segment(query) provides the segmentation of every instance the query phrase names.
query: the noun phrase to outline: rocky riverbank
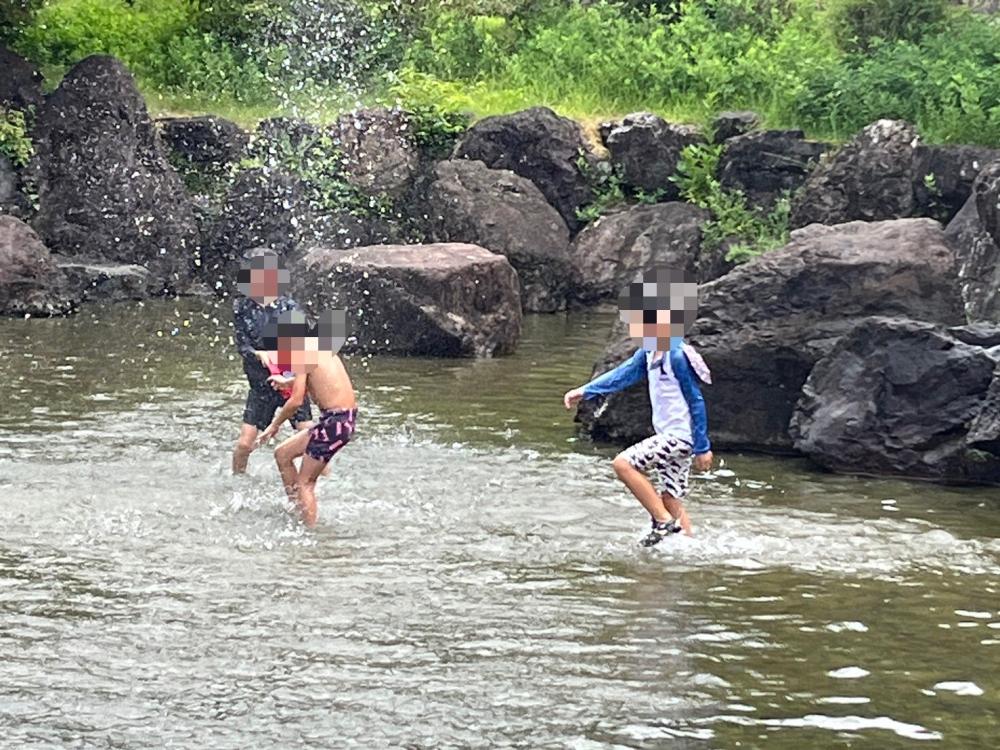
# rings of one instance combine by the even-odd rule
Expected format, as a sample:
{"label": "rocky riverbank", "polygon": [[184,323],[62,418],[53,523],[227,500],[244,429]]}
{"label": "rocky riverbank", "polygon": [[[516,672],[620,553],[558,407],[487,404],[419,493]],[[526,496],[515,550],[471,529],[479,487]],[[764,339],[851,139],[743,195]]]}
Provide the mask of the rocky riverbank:
{"label": "rocky riverbank", "polygon": [[[51,94],[43,95],[40,74],[16,55],[1,51],[9,75],[0,88],[0,106],[25,112],[33,155],[22,164],[0,155],[0,315],[69,315],[83,303],[165,295],[231,294],[237,260],[252,246],[267,245],[287,256],[295,268],[298,294],[317,305],[343,303],[358,309],[355,349],[442,356],[501,355],[516,346],[522,312],[548,312],[611,302],[628,279],[657,262],[685,268],[702,282],[702,312],[691,338],[713,365],[717,382],[706,393],[718,446],[806,454],[829,468],[1000,484],[1000,152],[976,147],[925,145],[907,122],[876,121],[843,146],[810,141],[799,131],[761,131],[754,113],[730,113],[719,119],[711,137],[644,112],[601,126],[601,145],[589,141],[578,124],[541,107],[478,121],[445,148],[427,143],[409,112],[379,108],[348,113],[327,127],[285,118],[262,121],[252,133],[215,116],[152,121],[129,71],[114,58],[95,56],[80,62]],[[716,177],[726,189],[742,191],[751,207],[765,212],[787,196],[793,233],[787,246],[737,266],[726,259],[726,244],[703,241],[709,212],[682,201],[674,177],[685,146],[721,143]],[[642,388],[613,398],[597,413],[587,404],[578,416],[593,438],[625,442],[647,434],[649,405]],[[614,175],[627,202],[612,212],[588,222],[601,176]],[[616,329],[595,373],[624,357],[631,343]]]}

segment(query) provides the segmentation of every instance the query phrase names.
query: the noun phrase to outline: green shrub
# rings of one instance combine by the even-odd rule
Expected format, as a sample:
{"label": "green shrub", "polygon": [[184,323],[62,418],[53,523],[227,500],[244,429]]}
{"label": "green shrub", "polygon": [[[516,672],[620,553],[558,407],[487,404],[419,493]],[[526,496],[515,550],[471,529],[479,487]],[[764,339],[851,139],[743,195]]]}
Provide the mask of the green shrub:
{"label": "green shrub", "polygon": [[673,180],[678,186],[684,199],[709,211],[711,218],[702,227],[702,242],[707,249],[716,249],[728,243],[727,260],[739,263],[786,244],[789,236],[790,201],[786,195],[782,197],[771,212],[766,214],[749,207],[742,191],[725,189],[716,177],[723,146],[692,145],[685,148]]}
{"label": "green shrub", "polygon": [[16,109],[8,109],[0,107],[0,154],[8,158],[13,165],[20,167],[26,166],[33,154],[33,145],[29,136],[25,113]]}
{"label": "green shrub", "polygon": [[0,4],[0,43],[7,44],[16,39],[24,27],[30,24],[33,15],[42,4],[42,0],[3,0]]}
{"label": "green shrub", "polygon": [[626,201],[620,171],[612,166],[609,162],[602,161],[593,163],[581,154],[577,161],[577,167],[588,182],[593,198],[589,203],[577,209],[575,213],[579,221],[588,223],[596,220],[610,211],[625,205]]}
{"label": "green shrub", "polygon": [[883,41],[919,41],[925,34],[938,29],[944,20],[949,6],[948,0],[834,0],[830,12],[831,28],[840,48],[846,51],[868,51]]}

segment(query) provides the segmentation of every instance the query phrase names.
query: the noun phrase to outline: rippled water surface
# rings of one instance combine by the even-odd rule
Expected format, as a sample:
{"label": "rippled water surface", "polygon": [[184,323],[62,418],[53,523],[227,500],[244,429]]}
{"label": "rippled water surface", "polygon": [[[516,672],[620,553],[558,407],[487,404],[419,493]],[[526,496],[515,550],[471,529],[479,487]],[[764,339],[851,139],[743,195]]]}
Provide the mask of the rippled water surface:
{"label": "rippled water surface", "polygon": [[69,320],[0,321],[0,374],[9,394],[0,421],[0,745],[6,747],[349,747],[702,748],[909,747],[922,740],[937,747],[990,748],[1000,745],[1000,499],[996,489],[962,489],[825,475],[797,461],[724,454],[724,467],[695,482],[691,507],[699,535],[644,550],[636,545],[646,523],[637,506],[613,480],[606,451],[577,438],[559,397],[586,376],[610,325],[607,316],[531,318],[516,356],[481,362],[353,358],[349,364],[361,398],[360,433],[319,486],[320,526],[307,532],[289,518],[268,452],[253,455],[250,476],[232,479],[227,465],[246,390],[220,312],[190,304],[158,303],[89,310]]}

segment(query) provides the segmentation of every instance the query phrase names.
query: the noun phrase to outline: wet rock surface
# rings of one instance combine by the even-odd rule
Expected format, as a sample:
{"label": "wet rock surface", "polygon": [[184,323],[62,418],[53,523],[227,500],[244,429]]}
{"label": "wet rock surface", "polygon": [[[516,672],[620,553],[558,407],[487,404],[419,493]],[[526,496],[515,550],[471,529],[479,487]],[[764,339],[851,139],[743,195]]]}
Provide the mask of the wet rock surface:
{"label": "wet rock surface", "polygon": [[704,138],[698,129],[690,126],[672,124],[651,113],[634,113],[625,117],[620,124],[610,129],[604,141],[609,151],[612,165],[619,170],[623,184],[632,189],[642,191],[648,194],[660,194],[664,199],[673,200],[679,196],[678,187],[671,179],[676,173],[682,150],[687,146],[704,142]]}
{"label": "wet rock surface", "polygon": [[491,169],[481,162],[470,160],[452,160],[437,164],[428,190],[427,207],[431,236],[438,241],[472,243],[506,256],[517,271],[520,280],[522,306],[528,312],[551,312],[565,308],[573,277],[573,268],[569,253],[569,232],[559,213],[547,203],[541,192],[533,182],[510,171]]}
{"label": "wet rock surface", "polygon": [[1000,483],[1000,375],[997,370],[998,359],[982,347],[962,342],[934,324],[895,318],[874,318],[862,322],[816,363],[804,387],[789,428],[796,448],[821,465],[837,471],[896,475],[940,480]]}
{"label": "wet rock surface", "polygon": [[575,211],[592,200],[592,189],[581,163],[592,164],[595,159],[578,123],[558,115],[543,106],[511,114],[485,118],[473,125],[456,145],[454,157],[483,161],[490,168],[510,170],[533,181],[552,206],[556,208],[572,232],[581,226]]}
{"label": "wet rock surface", "polygon": [[674,202],[662,204],[634,206],[602,217],[585,228],[574,240],[571,253],[577,279],[573,295],[574,303],[585,305],[617,300],[619,294],[638,274],[656,265],[664,265],[684,270],[700,282],[718,277],[726,267],[721,251],[708,252],[702,249],[701,227],[710,216],[707,211],[686,203]]}
{"label": "wet rock surface", "polygon": [[746,195],[750,204],[768,209],[782,196],[794,192],[804,184],[824,153],[829,149],[826,144],[806,140],[802,131],[796,130],[754,132],[730,138],[725,143],[725,148],[719,162],[719,179],[724,187],[731,190],[740,190]]}
{"label": "wet rock surface", "polygon": [[904,121],[880,120],[864,128],[854,139],[819,164],[792,200],[791,226],[800,227],[813,223],[831,225],[855,220],[872,221],[911,217],[915,211],[914,185],[916,173],[916,153],[918,138],[915,128]]}
{"label": "wet rock surface", "polygon": [[92,263],[135,264],[148,269],[162,290],[181,290],[191,281],[199,238],[193,208],[176,173],[169,165],[157,133],[130,73],[114,58],[93,55],[74,67],[41,109],[37,122],[32,176],[38,186],[39,210],[32,224],[52,250],[66,257]]}
{"label": "wet rock surface", "polygon": [[339,307],[348,310],[353,341],[349,341],[347,350],[448,357],[491,356],[512,352],[521,332],[521,310],[517,274],[505,257],[474,245],[457,243],[421,245],[380,245],[346,250],[319,246],[308,250],[297,259],[293,271],[293,287],[297,300],[315,312]]}

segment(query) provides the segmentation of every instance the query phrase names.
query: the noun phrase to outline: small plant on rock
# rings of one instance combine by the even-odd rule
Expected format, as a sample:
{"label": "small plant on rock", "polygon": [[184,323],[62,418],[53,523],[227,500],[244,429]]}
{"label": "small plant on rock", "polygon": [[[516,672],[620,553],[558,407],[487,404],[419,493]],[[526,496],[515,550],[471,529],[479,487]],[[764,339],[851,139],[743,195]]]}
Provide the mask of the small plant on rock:
{"label": "small plant on rock", "polygon": [[18,167],[26,166],[34,152],[32,141],[28,133],[27,119],[24,112],[16,109],[0,108],[0,155],[6,156],[12,164]]}

